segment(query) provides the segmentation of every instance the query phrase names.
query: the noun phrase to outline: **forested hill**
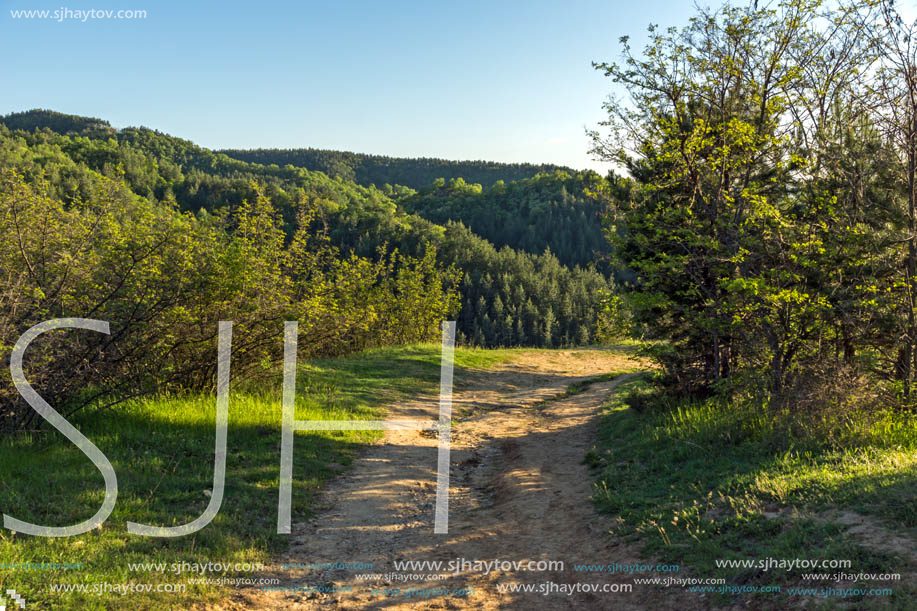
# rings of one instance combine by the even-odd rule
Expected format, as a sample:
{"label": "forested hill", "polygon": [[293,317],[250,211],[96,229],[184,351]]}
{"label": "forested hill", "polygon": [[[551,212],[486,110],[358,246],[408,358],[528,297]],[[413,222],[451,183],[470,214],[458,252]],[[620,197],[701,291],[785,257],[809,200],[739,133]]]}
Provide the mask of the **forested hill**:
{"label": "forested hill", "polygon": [[[451,218],[441,225],[405,211],[399,203],[417,195],[411,189],[382,190],[297,167],[249,163],[197,146],[191,142],[144,128],[115,129],[102,120],[32,110],[0,118],[0,171],[12,171],[28,184],[20,188],[16,178],[1,195],[9,206],[16,206],[24,189],[32,189],[60,204],[62,211],[107,198],[107,181],[138,199],[129,205],[156,212],[195,230],[216,231],[215,241],[231,239],[250,218],[254,204],[285,237],[286,244],[305,252],[282,254],[324,269],[331,264],[321,244],[327,243],[338,259],[364,277],[378,295],[374,313],[340,337],[318,351],[344,351],[378,341],[397,342],[425,336],[426,331],[414,332],[408,317],[420,321],[456,315],[460,340],[484,346],[517,345],[546,347],[590,343],[601,334],[610,301],[611,282],[595,268],[568,265],[536,243],[530,252],[495,246]],[[368,303],[358,283],[346,297],[352,307]],[[441,305],[431,308],[420,301],[407,305],[411,295],[435,298]],[[449,189],[419,194],[424,202],[450,193]],[[386,316],[401,321],[393,327],[370,322]],[[326,259],[319,266],[316,252]]]}
{"label": "forested hill", "polygon": [[[36,110],[0,117],[0,122],[13,130],[49,129],[58,133],[101,139],[114,138],[145,150],[165,162],[162,169],[167,172],[173,163],[194,171],[188,181],[172,186],[176,198],[186,210],[213,209],[225,197],[227,204],[239,204],[238,191],[223,189],[207,175],[239,176],[243,174],[272,184],[296,179],[304,170],[319,171],[342,182],[377,188],[360,195],[374,202],[381,196],[434,223],[460,222],[499,248],[504,246],[534,254],[543,254],[547,248],[566,266],[596,264],[607,273],[609,248],[601,224],[608,200],[601,195],[605,181],[592,171],[578,172],[551,165],[513,164],[450,161],[434,159],[404,159],[312,149],[283,150],[271,149],[214,152],[198,147],[191,142],[144,129],[130,128],[115,130],[107,121],[44,110]],[[140,177],[131,159],[121,163],[143,195],[154,194],[157,186]],[[155,195],[162,198],[161,186]]]}
{"label": "forested hill", "polygon": [[543,253],[547,247],[563,264],[584,266],[594,262],[608,272],[609,244],[603,232],[602,219],[607,210],[608,200],[603,193],[607,182],[593,171],[577,173],[557,171],[508,183],[501,181],[486,190],[479,184],[469,184],[460,178],[447,182],[440,178],[431,186],[418,192],[400,197],[398,202],[407,210],[436,223],[459,221],[468,226],[472,231],[499,246],[505,246],[533,253]]}
{"label": "forested hill", "polygon": [[90,131],[108,133],[115,133],[109,122],[98,118],[66,114],[48,110],[32,110],[12,114],[0,117],[0,122],[12,130],[24,130],[29,131],[37,129],[48,129],[62,134],[79,133]]}
{"label": "forested hill", "polygon": [[314,171],[320,171],[332,177],[340,177],[364,186],[404,185],[416,190],[430,186],[438,177],[447,180],[462,178],[467,182],[490,186],[502,180],[508,182],[532,177],[539,173],[561,170],[572,172],[570,168],[548,164],[512,163],[500,163],[488,161],[456,161],[434,158],[402,158],[338,151],[306,148],[302,149],[267,149],[239,150],[229,149],[217,151],[239,160],[266,165],[274,164],[280,166],[291,165]]}

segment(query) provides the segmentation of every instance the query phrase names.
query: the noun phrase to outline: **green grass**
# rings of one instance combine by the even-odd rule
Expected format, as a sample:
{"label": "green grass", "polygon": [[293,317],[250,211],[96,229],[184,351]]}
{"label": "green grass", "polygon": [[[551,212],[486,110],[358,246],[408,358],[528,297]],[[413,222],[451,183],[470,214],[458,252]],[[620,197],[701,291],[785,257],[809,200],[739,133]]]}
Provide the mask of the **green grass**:
{"label": "green grass", "polygon": [[[621,518],[614,534],[641,543],[646,553],[666,563],[677,563],[697,577],[723,577],[729,585],[800,587],[840,587],[833,583],[800,582],[801,571],[716,568],[715,559],[848,559],[853,561],[848,573],[902,573],[902,582],[876,582],[870,587],[892,587],[892,597],[823,600],[827,606],[913,609],[917,603],[917,586],[904,574],[917,571],[912,556],[850,532],[850,528],[833,518],[836,509],[864,514],[882,532],[917,543],[917,417],[887,412],[869,421],[835,423],[833,436],[791,438],[781,425],[786,415],[773,415],[750,404],[729,404],[713,399],[705,401],[679,400],[656,396],[646,377],[622,385],[607,404],[597,444],[584,459],[599,475],[594,498],[599,509]],[[800,598],[743,594],[734,598],[719,596],[718,604],[737,603],[753,597],[756,605],[777,608],[800,603]]]}
{"label": "green grass", "polygon": [[639,370],[636,366],[635,367],[622,369],[592,377],[569,384],[563,392],[554,396],[545,399],[535,405],[536,409],[543,408],[553,402],[567,398],[581,393],[585,391],[595,384],[608,381],[625,374]]}
{"label": "green grass", "polygon": [[[115,510],[100,530],[70,538],[41,538],[17,535],[0,527],[0,563],[83,563],[82,570],[35,571],[0,570],[0,591],[13,588],[27,599],[30,608],[179,608],[229,592],[231,587],[188,586],[187,594],[58,594],[48,590],[51,583],[183,583],[188,575],[128,571],[128,563],[210,562],[215,563],[270,563],[270,558],[288,544],[289,537],[276,534],[281,409],[279,379],[261,390],[231,388],[226,487],[222,508],[211,524],[192,536],[164,539],[128,535],[126,520],[155,525],[179,525],[197,518],[209,502],[203,491],[212,489],[215,399],[209,396],[175,396],[133,401],[107,411],[77,416],[70,420],[109,457],[118,475],[119,495]],[[391,401],[437,390],[440,371],[440,346],[432,344],[369,351],[349,358],[312,361],[301,365],[295,413],[297,419],[372,419],[382,416],[381,408]],[[94,515],[104,496],[101,474],[79,450],[48,426],[48,431],[0,441],[0,512],[41,525],[69,525]],[[316,492],[329,477],[345,469],[363,446],[377,438],[374,431],[297,432],[294,450],[293,521],[309,518]],[[488,368],[515,355],[515,350],[456,349],[456,382],[461,383],[463,370]]]}

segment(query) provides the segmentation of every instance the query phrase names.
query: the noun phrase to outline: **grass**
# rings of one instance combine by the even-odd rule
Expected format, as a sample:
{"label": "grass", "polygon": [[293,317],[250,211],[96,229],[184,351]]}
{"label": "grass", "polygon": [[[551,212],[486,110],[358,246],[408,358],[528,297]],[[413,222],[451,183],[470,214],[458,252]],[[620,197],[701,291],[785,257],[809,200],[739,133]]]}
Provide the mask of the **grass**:
{"label": "grass", "polygon": [[[844,423],[830,443],[820,438],[791,438],[779,425],[781,419],[749,404],[726,404],[714,399],[703,401],[679,400],[656,396],[647,376],[622,384],[606,405],[597,445],[587,454],[585,462],[595,468],[598,478],[594,499],[599,509],[620,517],[615,534],[642,544],[646,553],[668,563],[678,563],[698,577],[724,577],[727,584],[752,586],[781,585],[784,594],[720,595],[716,604],[740,603],[752,597],[754,606],[777,608],[809,602],[786,595],[786,587],[843,587],[835,583],[801,582],[801,571],[716,568],[715,559],[849,559],[853,563],[848,573],[901,573],[900,582],[875,582],[868,587],[892,587],[894,595],[880,598],[825,599],[820,603],[836,608],[887,608],[914,609],[917,604],[914,553],[917,531],[917,418],[888,412],[867,423]],[[871,530],[865,534],[853,532],[838,516],[838,509],[866,516]]]}
{"label": "grass", "polygon": [[621,375],[633,372],[637,369],[635,368],[626,368],[595,376],[569,384],[563,392],[554,396],[545,399],[535,405],[536,409],[543,408],[549,404],[581,393],[585,391],[594,384],[609,381]]}
{"label": "grass", "polygon": [[[26,598],[30,608],[134,609],[182,608],[226,594],[225,587],[188,585],[186,594],[92,594],[93,584],[182,584],[189,575],[130,571],[127,563],[265,563],[288,543],[289,537],[275,534],[281,425],[280,378],[271,388],[239,390],[231,387],[226,486],[222,508],[211,524],[192,536],[164,539],[128,535],[126,520],[155,525],[179,525],[197,518],[209,502],[205,492],[212,488],[215,417],[215,398],[208,396],[166,396],[123,404],[114,410],[76,416],[71,421],[109,457],[118,476],[119,494],[114,512],[100,530],[69,538],[41,538],[18,535],[0,528],[0,563],[82,563],[82,569],[44,571],[0,570],[0,591],[14,589]],[[432,344],[369,351],[349,358],[311,361],[302,365],[297,390],[296,419],[378,419],[386,403],[437,389],[440,366],[440,346]],[[0,441],[0,512],[41,525],[73,525],[95,514],[104,496],[101,474],[78,449],[49,427],[48,431]],[[376,431],[297,432],[294,453],[293,521],[310,517],[316,493],[328,478],[345,469],[363,446],[377,438]],[[455,349],[457,383],[465,370],[487,368],[513,357],[514,350]],[[90,592],[65,594],[50,592],[50,584],[88,584]]]}

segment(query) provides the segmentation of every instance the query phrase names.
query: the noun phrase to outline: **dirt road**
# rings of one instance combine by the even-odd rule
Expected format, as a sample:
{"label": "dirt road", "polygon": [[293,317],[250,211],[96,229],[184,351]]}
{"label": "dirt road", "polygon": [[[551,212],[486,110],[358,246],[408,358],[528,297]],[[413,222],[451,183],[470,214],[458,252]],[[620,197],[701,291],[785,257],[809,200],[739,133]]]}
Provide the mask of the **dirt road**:
{"label": "dirt road", "polygon": [[[597,350],[528,352],[510,364],[456,382],[452,442],[449,534],[433,534],[437,441],[435,434],[392,430],[353,465],[352,471],[331,484],[323,495],[320,514],[309,523],[294,524],[290,549],[274,563],[282,585],[299,590],[268,593],[246,589],[221,602],[219,609],[301,609],[326,608],[361,609],[630,609],[696,609],[697,602],[670,590],[662,597],[658,590],[636,584],[631,593],[527,593],[498,591],[498,585],[527,584],[546,589],[545,584],[593,584],[609,589],[632,582],[632,576],[574,571],[573,564],[646,563],[633,549],[609,535],[613,519],[597,514],[589,501],[592,478],[582,459],[593,443],[598,412],[603,399],[624,377],[593,384],[578,394],[562,396],[568,385],[606,373],[635,367],[635,363],[618,354]],[[443,579],[427,579],[429,573],[446,574],[448,570],[395,570],[395,561],[457,561],[563,561],[563,571],[492,570],[487,574],[469,567]],[[438,398],[433,395],[391,408],[388,418],[438,419]],[[279,570],[280,563],[372,563],[372,570]],[[474,589],[474,595],[452,596],[395,593],[410,589]],[[420,580],[402,581],[392,572],[424,574]],[[352,590],[335,592],[307,591],[309,586]],[[383,576],[376,580],[359,579],[359,573]]]}

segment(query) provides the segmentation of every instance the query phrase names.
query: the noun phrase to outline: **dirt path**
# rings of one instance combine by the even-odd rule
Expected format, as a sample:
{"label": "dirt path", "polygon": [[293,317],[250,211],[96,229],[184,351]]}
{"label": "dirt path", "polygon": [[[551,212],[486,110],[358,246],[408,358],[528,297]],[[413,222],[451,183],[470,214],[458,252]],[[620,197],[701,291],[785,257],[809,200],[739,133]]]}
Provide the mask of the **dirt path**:
{"label": "dirt path", "polygon": [[[595,513],[589,500],[592,479],[582,459],[594,441],[596,418],[601,401],[623,378],[593,384],[579,394],[561,396],[570,384],[612,371],[634,367],[633,361],[604,350],[531,352],[496,370],[475,373],[471,379],[457,380],[453,412],[460,421],[453,429],[449,535],[433,535],[436,470],[436,436],[414,431],[391,431],[354,464],[352,472],[332,483],[324,493],[319,517],[308,523],[294,524],[291,547],[274,565],[285,563],[372,563],[372,570],[286,570],[271,574],[298,591],[274,592],[242,591],[222,602],[219,608],[473,609],[610,609],[682,609],[698,607],[697,602],[670,590],[663,596],[646,586],[635,585],[631,593],[562,594],[498,592],[498,584],[600,584],[632,584],[632,576],[574,572],[573,563],[633,564],[647,561],[608,534],[612,521]],[[540,571],[493,570],[487,574],[467,568],[445,578],[402,581],[397,577],[368,581],[356,578],[360,573],[392,574],[395,561],[456,561],[564,561],[564,570]],[[389,418],[438,418],[437,396],[392,407]],[[370,590],[418,588],[474,588],[472,596],[410,596]],[[305,589],[309,586],[351,587],[352,591],[331,593]],[[449,573],[445,570],[404,570],[399,573]]]}

